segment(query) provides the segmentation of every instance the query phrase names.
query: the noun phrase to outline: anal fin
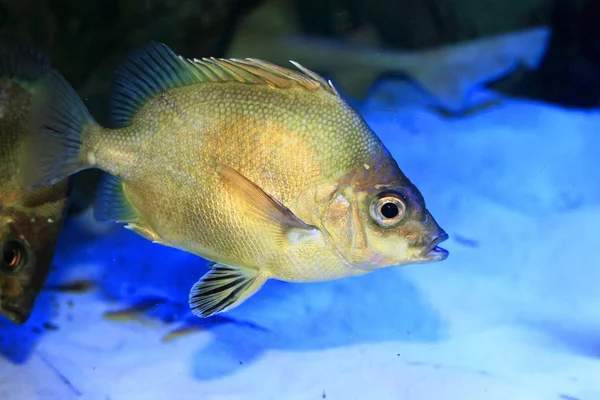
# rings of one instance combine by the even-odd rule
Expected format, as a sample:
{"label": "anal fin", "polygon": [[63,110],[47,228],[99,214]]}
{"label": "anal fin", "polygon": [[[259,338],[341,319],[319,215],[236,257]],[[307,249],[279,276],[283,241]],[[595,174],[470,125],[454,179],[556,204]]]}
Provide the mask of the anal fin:
{"label": "anal fin", "polygon": [[248,298],[258,291],[266,281],[267,277],[263,275],[255,268],[232,266],[219,263],[211,263],[211,270],[202,277],[192,288],[189,295],[189,304],[192,311],[195,315],[204,318],[226,311],[230,310],[240,305]]}

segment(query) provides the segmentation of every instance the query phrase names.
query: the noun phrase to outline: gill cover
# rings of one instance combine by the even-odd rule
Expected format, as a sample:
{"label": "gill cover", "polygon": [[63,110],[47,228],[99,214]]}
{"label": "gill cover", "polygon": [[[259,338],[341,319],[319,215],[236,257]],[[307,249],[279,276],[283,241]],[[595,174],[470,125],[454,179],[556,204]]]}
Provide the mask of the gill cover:
{"label": "gill cover", "polygon": [[363,221],[361,220],[360,209],[357,198],[349,187],[343,187],[337,191],[325,207],[322,217],[322,224],[334,242],[339,252],[347,258],[352,254],[359,252],[367,247],[368,243]]}

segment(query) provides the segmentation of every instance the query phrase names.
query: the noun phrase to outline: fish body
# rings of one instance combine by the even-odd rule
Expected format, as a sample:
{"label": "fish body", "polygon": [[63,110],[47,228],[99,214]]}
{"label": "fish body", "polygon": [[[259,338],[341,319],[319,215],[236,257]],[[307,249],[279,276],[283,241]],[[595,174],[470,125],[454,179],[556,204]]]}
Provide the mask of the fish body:
{"label": "fish body", "polygon": [[24,323],[29,318],[37,297],[47,278],[67,202],[68,181],[64,180],[55,185],[28,190],[19,184],[18,173],[24,162],[22,154],[26,145],[26,136],[31,132],[30,111],[33,97],[39,88],[39,77],[44,75],[50,68],[50,60],[37,50],[24,44],[11,42],[0,44],[0,248],[2,256],[0,267],[0,313],[12,321],[19,324]]}
{"label": "fish body", "polygon": [[95,122],[67,83],[58,76],[48,76],[49,91],[37,112],[40,121],[35,151],[30,154],[31,166],[23,177],[30,183],[53,183],[84,168],[99,168],[110,174],[101,185],[95,211],[96,219],[126,222],[128,227],[152,241],[181,249],[212,260],[211,270],[198,281],[190,293],[190,304],[195,314],[204,317],[233,308],[253,294],[270,278],[294,282],[316,282],[363,274],[387,266],[444,260],[448,252],[435,246],[448,237],[424,206],[423,197],[403,173],[375,133],[323,78],[297,64],[298,72],[258,60],[203,59],[190,60],[177,56],[165,45],[154,43],[133,53],[119,71],[111,106],[114,129],[103,128]]}

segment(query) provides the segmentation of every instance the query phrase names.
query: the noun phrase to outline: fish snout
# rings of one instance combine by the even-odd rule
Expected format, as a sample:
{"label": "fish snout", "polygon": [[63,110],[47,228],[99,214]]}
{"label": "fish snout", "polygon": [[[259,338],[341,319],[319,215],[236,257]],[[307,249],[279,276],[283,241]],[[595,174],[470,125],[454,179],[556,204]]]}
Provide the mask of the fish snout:
{"label": "fish snout", "polygon": [[423,223],[425,226],[426,232],[428,232],[427,238],[424,242],[424,246],[419,255],[424,261],[440,261],[444,260],[448,257],[449,253],[448,251],[438,246],[441,243],[448,240],[449,236],[438,224],[430,213],[426,209],[426,214]]}
{"label": "fish snout", "polygon": [[7,318],[12,322],[16,324],[22,324],[28,320],[31,313],[31,305],[27,304],[18,304],[10,303],[8,304],[0,304],[0,314],[4,315]]}
{"label": "fish snout", "polygon": [[448,257],[449,253],[447,250],[440,247],[437,245],[445,241],[449,238],[448,234],[442,231],[440,235],[434,238],[428,246],[424,248],[420,255],[424,260],[429,261],[440,261],[444,260]]}

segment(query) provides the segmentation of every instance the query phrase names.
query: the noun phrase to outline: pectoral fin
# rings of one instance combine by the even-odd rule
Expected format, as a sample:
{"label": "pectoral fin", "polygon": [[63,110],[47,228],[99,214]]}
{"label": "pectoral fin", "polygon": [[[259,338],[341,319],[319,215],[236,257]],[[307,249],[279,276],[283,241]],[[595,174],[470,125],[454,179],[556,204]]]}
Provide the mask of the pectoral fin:
{"label": "pectoral fin", "polygon": [[320,233],[315,227],[308,225],[300,219],[290,210],[273,197],[266,193],[258,186],[237,171],[221,163],[218,168],[222,181],[229,189],[233,198],[238,204],[241,213],[247,218],[251,218],[259,231],[267,231],[276,244],[281,247],[289,245],[295,245]]}
{"label": "pectoral fin", "polygon": [[192,287],[189,297],[189,304],[192,311],[195,315],[204,318],[232,309],[238,306],[262,287],[267,278],[261,274],[257,269],[245,267],[232,266],[219,263],[212,263],[210,271],[206,274]]}

